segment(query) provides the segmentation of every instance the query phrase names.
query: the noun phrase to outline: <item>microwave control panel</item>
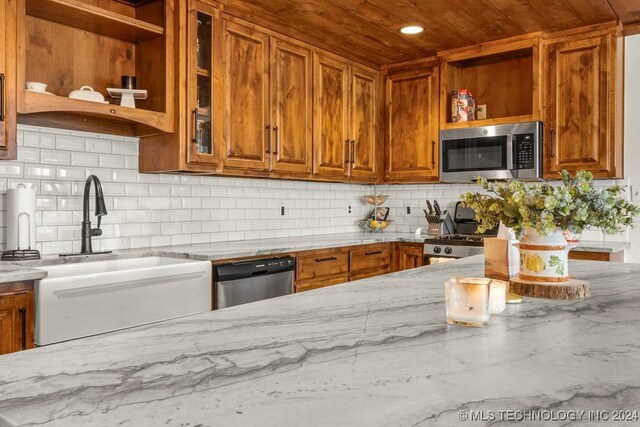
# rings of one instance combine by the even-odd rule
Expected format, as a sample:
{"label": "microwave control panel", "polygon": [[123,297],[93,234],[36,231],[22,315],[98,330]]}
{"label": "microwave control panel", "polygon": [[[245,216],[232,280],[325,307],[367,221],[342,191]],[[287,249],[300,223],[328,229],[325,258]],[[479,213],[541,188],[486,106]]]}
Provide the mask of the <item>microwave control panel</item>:
{"label": "microwave control panel", "polygon": [[513,161],[514,169],[518,170],[525,169],[534,169],[535,148],[534,147],[534,133],[528,133],[526,134],[517,134],[513,135]]}

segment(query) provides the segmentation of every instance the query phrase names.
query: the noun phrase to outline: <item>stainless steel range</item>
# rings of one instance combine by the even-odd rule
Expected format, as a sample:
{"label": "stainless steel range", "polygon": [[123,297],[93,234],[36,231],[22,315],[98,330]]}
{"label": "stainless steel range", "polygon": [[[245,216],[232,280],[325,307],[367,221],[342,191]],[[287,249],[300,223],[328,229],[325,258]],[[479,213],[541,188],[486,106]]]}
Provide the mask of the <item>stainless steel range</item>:
{"label": "stainless steel range", "polygon": [[482,254],[484,253],[484,248],[483,239],[486,237],[494,237],[497,233],[497,228],[481,234],[476,232],[479,224],[475,220],[475,213],[471,209],[462,207],[460,202],[458,202],[455,209],[455,215],[454,219],[455,227],[455,233],[441,236],[426,238],[424,246],[425,264],[430,265],[444,262],[459,258]]}

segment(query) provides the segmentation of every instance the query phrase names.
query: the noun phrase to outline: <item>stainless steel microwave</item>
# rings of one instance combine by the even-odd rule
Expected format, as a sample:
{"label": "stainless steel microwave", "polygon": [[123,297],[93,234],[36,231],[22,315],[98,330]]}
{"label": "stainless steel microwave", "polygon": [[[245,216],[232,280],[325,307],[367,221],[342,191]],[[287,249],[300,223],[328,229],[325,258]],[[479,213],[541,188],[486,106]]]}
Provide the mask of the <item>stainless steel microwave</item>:
{"label": "stainless steel microwave", "polygon": [[479,176],[492,180],[508,179],[513,178],[527,180],[538,180],[542,178],[543,123],[539,121],[510,124],[445,130],[440,131],[440,180],[446,182],[467,182],[475,179]]}

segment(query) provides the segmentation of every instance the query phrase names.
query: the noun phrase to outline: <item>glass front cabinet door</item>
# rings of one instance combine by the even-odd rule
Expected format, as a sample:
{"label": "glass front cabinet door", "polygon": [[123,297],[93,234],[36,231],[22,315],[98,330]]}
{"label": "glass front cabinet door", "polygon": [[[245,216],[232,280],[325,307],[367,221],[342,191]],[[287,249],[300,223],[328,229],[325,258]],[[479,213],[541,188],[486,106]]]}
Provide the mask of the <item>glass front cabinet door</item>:
{"label": "glass front cabinet door", "polygon": [[188,54],[188,78],[187,83],[189,116],[190,120],[187,133],[189,142],[188,157],[188,163],[205,164],[217,164],[219,160],[219,150],[215,136],[214,108],[221,108],[215,102],[214,95],[216,91],[215,82],[215,75],[219,53],[218,45],[220,20],[219,11],[199,1],[190,1],[188,41],[189,45]]}

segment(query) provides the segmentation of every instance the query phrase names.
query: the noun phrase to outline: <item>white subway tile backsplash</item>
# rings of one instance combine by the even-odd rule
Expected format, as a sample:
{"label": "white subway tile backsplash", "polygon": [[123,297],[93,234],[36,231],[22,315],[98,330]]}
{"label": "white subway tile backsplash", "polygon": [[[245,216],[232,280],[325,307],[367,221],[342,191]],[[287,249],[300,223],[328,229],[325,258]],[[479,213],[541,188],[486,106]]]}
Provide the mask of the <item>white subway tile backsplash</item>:
{"label": "white subway tile backsplash", "polygon": [[[84,138],[74,136],[62,135],[56,135],[55,138],[55,148],[59,150],[84,151],[85,147]],[[51,130],[46,130],[49,132]]]}
{"label": "white subway tile backsplash", "polygon": [[[0,161],[0,195],[20,183],[28,184],[37,190],[37,248],[45,254],[80,251],[80,224],[82,220],[82,197],[86,177],[94,173],[102,181],[108,213],[102,220],[102,236],[93,238],[93,250],[111,250],[183,244],[349,232],[360,231],[357,220],[364,218],[372,208],[360,199],[363,194],[387,194],[390,217],[394,222],[388,230],[413,232],[425,222],[422,212],[426,199],[437,199],[443,208],[452,210],[461,193],[479,188],[468,184],[368,185],[166,174],[138,174],[138,144],[135,138],[122,137],[19,125],[18,161]],[[5,223],[6,197],[0,197],[0,243],[4,245],[6,232]],[[603,240],[602,232],[592,231],[582,237],[591,240]],[[607,239],[619,240],[627,238],[624,233]],[[406,205],[412,206],[412,214],[406,215]],[[91,220],[94,227],[93,204],[91,200]],[[285,216],[281,215],[281,207],[285,207]]]}
{"label": "white subway tile backsplash", "polygon": [[41,149],[40,152],[40,159],[41,163],[46,164],[50,164],[69,165],[71,161],[71,153],[67,151],[53,150],[49,150]]}
{"label": "white subway tile backsplash", "polygon": [[129,183],[125,184],[125,188],[126,196],[149,196],[149,188],[148,184]]}
{"label": "white subway tile backsplash", "polygon": [[81,167],[63,166],[58,166],[56,174],[58,180],[65,180],[84,181],[85,177],[85,169]]}
{"label": "white subway tile backsplash", "polygon": [[71,152],[71,165],[76,166],[91,166],[95,167],[98,166],[99,160],[98,154],[90,152]]}
{"label": "white subway tile backsplash", "polygon": [[23,164],[18,162],[10,162],[4,161],[0,163],[0,176],[6,177],[23,177]]}
{"label": "white subway tile backsplash", "polygon": [[133,155],[138,156],[138,146],[137,142],[112,141],[112,153],[114,154],[129,155]]}
{"label": "white subway tile backsplash", "polygon": [[60,211],[42,211],[42,225],[53,225],[57,226],[68,225],[72,224],[72,212]]}
{"label": "white subway tile backsplash", "polygon": [[125,168],[125,160],[123,156],[119,155],[99,154],[99,167],[116,168]]}
{"label": "white subway tile backsplash", "polygon": [[42,148],[55,148],[55,135],[42,134],[38,132],[33,132],[24,130],[24,145],[26,146]]}
{"label": "white subway tile backsplash", "polygon": [[48,181],[40,181],[40,194],[45,195],[70,195],[72,190],[72,185],[70,182]]}
{"label": "white subway tile backsplash", "polygon": [[98,139],[89,138],[85,138],[85,149],[87,153],[111,153],[111,148],[113,143],[110,141],[106,141]]}

